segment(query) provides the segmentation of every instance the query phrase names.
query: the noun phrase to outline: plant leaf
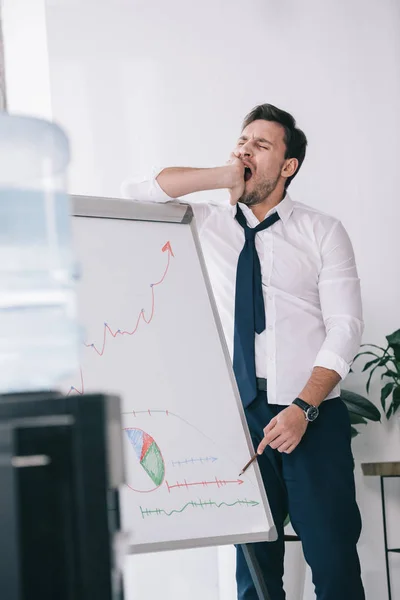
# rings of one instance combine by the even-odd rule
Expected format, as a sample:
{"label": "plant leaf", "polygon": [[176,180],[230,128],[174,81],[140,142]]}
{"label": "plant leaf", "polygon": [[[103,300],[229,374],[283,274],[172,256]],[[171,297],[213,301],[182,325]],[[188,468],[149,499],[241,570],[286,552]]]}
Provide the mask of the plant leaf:
{"label": "plant leaf", "polygon": [[350,422],[352,425],[361,424],[367,424],[367,420],[365,418],[358,414],[349,411]]}
{"label": "plant leaf", "polygon": [[397,385],[393,391],[393,394],[392,401],[388,407],[386,414],[387,419],[391,419],[390,418],[398,409],[400,405],[400,385]]}
{"label": "plant leaf", "polygon": [[389,345],[392,347],[395,345],[396,345],[400,346],[400,329],[399,329],[387,336],[386,337],[387,340]]}
{"label": "plant leaf", "polygon": [[384,411],[386,410],[385,403],[385,402],[387,398],[391,393],[395,384],[393,383],[395,382],[388,382],[381,390],[381,404]]}
{"label": "plant leaf", "polygon": [[367,381],[366,388],[367,393],[369,393],[370,385],[372,376],[378,366],[379,365],[375,365],[371,370]]}
{"label": "plant leaf", "polygon": [[366,351],[364,352],[359,353],[354,357],[354,361],[361,356],[366,355],[371,355],[377,357],[379,357],[379,355],[371,351]]}
{"label": "plant leaf", "polygon": [[351,438],[357,437],[355,436],[359,435],[359,433],[355,427],[351,426]]}
{"label": "plant leaf", "polygon": [[395,357],[397,361],[400,361],[400,329],[398,329],[398,330],[387,336],[386,337],[387,340],[389,345],[393,350]]}
{"label": "plant leaf", "polygon": [[372,365],[377,363],[380,362],[381,358],[379,357],[365,363],[365,364],[362,370],[362,372],[364,372],[372,366]]}
{"label": "plant leaf", "polygon": [[381,375],[381,379],[386,376],[387,377],[391,377],[395,379],[399,378],[400,376],[399,374],[394,371],[390,369],[386,369],[386,371]]}
{"label": "plant leaf", "polygon": [[386,352],[387,348],[386,349],[382,347],[375,344],[362,344],[361,348],[362,347],[369,347],[376,348],[383,352]]}
{"label": "plant leaf", "polygon": [[370,374],[367,381],[366,388],[367,393],[369,393],[370,385],[373,374],[378,367],[380,367],[385,366],[388,361],[391,360],[391,356],[386,356],[381,358],[377,364],[371,369]]}
{"label": "plant leaf", "polygon": [[380,421],[381,415],[379,410],[373,403],[363,396],[354,392],[347,390],[341,390],[341,398],[346,405],[350,413],[351,412],[357,414],[369,420],[374,421]]}
{"label": "plant leaf", "polygon": [[393,406],[393,414],[397,411],[400,405],[400,386],[398,386],[394,389],[393,394],[392,404]]}

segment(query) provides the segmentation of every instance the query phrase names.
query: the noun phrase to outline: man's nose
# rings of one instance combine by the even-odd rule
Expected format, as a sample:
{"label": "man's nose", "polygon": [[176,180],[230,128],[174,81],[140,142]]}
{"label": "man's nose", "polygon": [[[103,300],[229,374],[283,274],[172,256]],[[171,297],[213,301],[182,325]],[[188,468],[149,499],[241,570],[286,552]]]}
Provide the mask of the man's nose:
{"label": "man's nose", "polygon": [[252,156],[252,150],[251,146],[249,142],[244,143],[239,149],[239,152],[242,157],[247,157]]}

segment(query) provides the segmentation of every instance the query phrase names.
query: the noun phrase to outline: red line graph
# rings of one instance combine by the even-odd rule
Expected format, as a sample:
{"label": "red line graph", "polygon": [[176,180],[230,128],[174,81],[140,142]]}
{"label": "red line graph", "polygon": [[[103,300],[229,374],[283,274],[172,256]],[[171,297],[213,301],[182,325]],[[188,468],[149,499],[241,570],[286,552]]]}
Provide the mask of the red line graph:
{"label": "red line graph", "polygon": [[[147,325],[149,325],[153,319],[155,314],[155,287],[161,285],[164,281],[168,272],[170,265],[171,256],[174,257],[170,242],[168,240],[162,248],[162,252],[167,252],[168,257],[166,266],[163,275],[158,282],[150,284],[151,292],[151,310],[149,318],[146,318],[145,313],[145,309],[142,308],[137,318],[135,327],[131,331],[119,329],[115,331],[112,330],[108,323],[104,323],[103,341],[101,346],[97,346],[93,343],[84,343],[85,347],[91,348],[101,357],[104,355],[109,337],[110,335],[114,340],[118,335],[125,336],[123,335],[133,336],[138,329],[141,321],[142,321]],[[80,390],[72,385],[67,395],[68,397],[73,391],[80,395],[84,395],[84,380],[82,370],[80,368],[81,380],[81,385]]]}
{"label": "red line graph", "polygon": [[192,482],[188,483],[185,479],[183,483],[178,482],[173,485],[169,485],[168,481],[165,482],[169,492],[175,488],[181,489],[182,488],[188,489],[193,486],[200,486],[207,487],[211,485],[215,485],[219,488],[227,485],[232,484],[240,485],[244,483],[244,481],[240,479],[232,480],[221,480],[216,477],[211,481]]}

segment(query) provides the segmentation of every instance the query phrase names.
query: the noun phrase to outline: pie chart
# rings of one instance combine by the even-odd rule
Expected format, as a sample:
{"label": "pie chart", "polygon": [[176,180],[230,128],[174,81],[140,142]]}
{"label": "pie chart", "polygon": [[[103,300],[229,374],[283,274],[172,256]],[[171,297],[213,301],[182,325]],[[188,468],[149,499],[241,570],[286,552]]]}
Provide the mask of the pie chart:
{"label": "pie chart", "polygon": [[[135,489],[136,487],[129,485],[135,491],[146,492],[153,491],[159,487],[163,482],[165,474],[165,464],[160,449],[155,441],[149,434],[142,430],[137,428],[125,428],[125,431],[140,469],[142,475],[137,482],[142,489]],[[151,489],[146,489],[151,482]]]}

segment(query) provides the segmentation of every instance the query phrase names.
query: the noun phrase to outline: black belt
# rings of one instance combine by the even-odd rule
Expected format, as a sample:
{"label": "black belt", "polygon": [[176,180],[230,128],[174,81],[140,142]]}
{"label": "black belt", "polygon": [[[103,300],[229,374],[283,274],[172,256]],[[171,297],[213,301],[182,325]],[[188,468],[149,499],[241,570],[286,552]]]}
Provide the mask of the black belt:
{"label": "black belt", "polygon": [[267,390],[267,379],[263,378],[257,378],[256,380],[257,384],[257,388],[259,391],[263,391],[266,392]]}

